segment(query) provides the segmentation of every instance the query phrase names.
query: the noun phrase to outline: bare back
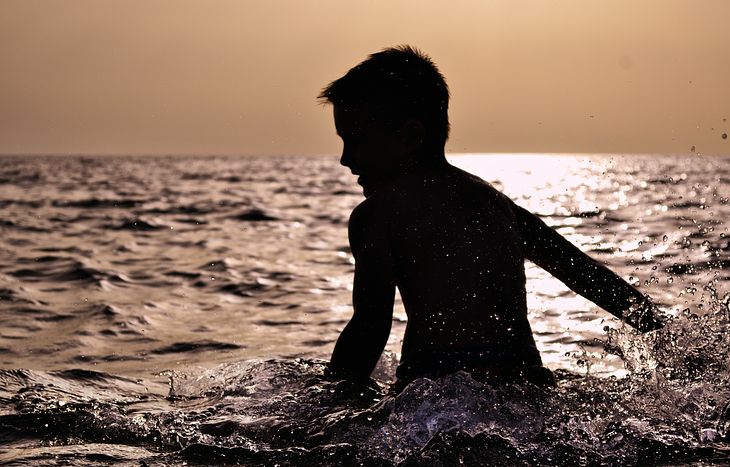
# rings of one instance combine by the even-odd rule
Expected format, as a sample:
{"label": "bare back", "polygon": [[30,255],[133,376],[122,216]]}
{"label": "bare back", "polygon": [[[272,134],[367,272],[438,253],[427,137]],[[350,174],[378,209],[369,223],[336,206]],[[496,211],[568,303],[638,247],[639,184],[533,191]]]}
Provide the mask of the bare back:
{"label": "bare back", "polygon": [[519,227],[511,201],[483,180],[451,166],[432,171],[407,175],[381,190],[366,201],[375,203],[387,212],[396,283],[400,291],[408,317],[408,322],[402,350],[402,364],[421,367],[440,364],[430,360],[444,358],[478,358],[485,365],[541,364],[527,319],[524,264]]}

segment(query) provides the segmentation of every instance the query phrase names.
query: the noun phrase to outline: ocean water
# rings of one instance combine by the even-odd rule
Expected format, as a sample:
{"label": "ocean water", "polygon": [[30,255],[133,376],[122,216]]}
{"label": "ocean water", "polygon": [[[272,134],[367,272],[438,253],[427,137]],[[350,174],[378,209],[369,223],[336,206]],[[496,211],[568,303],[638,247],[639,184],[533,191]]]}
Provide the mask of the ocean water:
{"label": "ocean water", "polygon": [[353,176],[332,157],[68,157],[0,158],[0,464],[36,466],[171,466],[194,465],[289,466],[670,466],[730,465],[730,235],[725,220],[730,212],[730,158],[713,157],[492,155],[450,156],[451,162],[486,179],[652,297],[672,318],[665,330],[640,336],[528,262],[529,318],[545,364],[558,374],[559,387],[546,391],[520,386],[492,387],[460,372],[437,381],[417,380],[396,396],[389,390],[407,317],[398,301],[391,338],[369,388],[324,379],[323,370],[337,336],[349,318],[353,263],[345,232],[349,213],[363,198]]}

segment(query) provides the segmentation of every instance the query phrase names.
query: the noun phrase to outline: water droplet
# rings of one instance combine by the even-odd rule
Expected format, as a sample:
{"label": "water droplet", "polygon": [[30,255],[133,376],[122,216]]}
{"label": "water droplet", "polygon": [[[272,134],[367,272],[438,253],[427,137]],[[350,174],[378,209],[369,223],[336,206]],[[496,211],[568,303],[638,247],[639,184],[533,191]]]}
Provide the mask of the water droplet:
{"label": "water droplet", "polygon": [[717,430],[710,428],[705,428],[700,431],[700,441],[703,442],[714,442],[719,435],[717,431]]}

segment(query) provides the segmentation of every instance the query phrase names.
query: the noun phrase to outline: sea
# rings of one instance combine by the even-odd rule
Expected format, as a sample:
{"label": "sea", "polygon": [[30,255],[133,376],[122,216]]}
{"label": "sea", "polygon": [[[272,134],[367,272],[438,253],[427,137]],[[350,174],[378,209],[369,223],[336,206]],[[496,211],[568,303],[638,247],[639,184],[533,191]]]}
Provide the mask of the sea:
{"label": "sea", "polygon": [[397,298],[390,340],[368,386],[329,379],[323,372],[337,338],[350,317],[354,261],[346,239],[349,212],[364,199],[354,177],[332,156],[151,157],[61,156],[0,158],[0,464],[16,466],[358,466],[401,467],[506,466],[730,466],[730,231],[730,158],[713,156],[490,154],[449,155],[450,162],[487,180],[592,256],[650,295],[669,320],[664,330],[638,334],[531,263],[526,263],[529,318],[543,361],[557,375],[558,387],[546,390],[527,385],[489,385],[461,371],[437,380],[417,379],[398,394],[391,389],[407,318]]}

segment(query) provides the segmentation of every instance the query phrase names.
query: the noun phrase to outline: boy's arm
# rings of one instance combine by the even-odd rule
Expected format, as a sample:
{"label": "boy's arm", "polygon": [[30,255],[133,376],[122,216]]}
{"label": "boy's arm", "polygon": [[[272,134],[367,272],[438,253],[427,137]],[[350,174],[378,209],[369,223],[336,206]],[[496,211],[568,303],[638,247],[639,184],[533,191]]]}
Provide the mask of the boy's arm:
{"label": "boy's arm", "polygon": [[374,369],[385,346],[390,333],[395,292],[395,278],[392,258],[385,219],[385,213],[372,203],[367,201],[354,209],[349,222],[349,235],[351,249],[355,259],[355,272],[353,288],[353,316],[339,337],[332,354],[329,370],[335,374],[349,379],[366,380]]}
{"label": "boy's arm", "polygon": [[572,290],[588,299],[641,332],[645,332],[661,328],[664,323],[656,313],[656,309],[651,300],[606,267],[592,259],[533,214],[515,204],[515,212],[520,226],[525,257],[544,269],[563,282]]}

